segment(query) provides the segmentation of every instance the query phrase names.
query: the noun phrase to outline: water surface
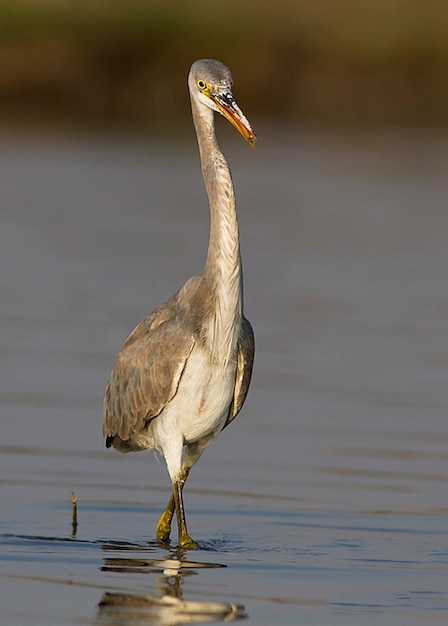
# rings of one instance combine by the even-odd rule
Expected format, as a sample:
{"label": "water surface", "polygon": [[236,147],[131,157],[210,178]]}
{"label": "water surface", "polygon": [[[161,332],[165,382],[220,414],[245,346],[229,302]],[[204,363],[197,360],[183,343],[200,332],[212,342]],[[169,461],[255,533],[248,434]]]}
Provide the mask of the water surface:
{"label": "water surface", "polygon": [[[448,272],[448,137],[433,133],[299,133],[294,136],[264,128],[255,153],[221,126],[237,189],[245,279],[246,311],[256,330],[257,352],[253,384],[243,413],[210,447],[192,473],[185,494],[189,529],[200,549],[184,554],[154,543],[155,523],[169,496],[169,480],[163,463],[150,452],[123,456],[101,447],[101,407],[104,385],[122,341],[141,318],[203,267],[207,242],[208,212],[193,138],[181,144],[104,138],[54,138],[6,134],[0,135],[0,254],[1,268],[0,347],[1,351],[0,622],[13,625],[158,623],[175,624],[245,619],[251,624],[445,624],[448,613],[448,396],[447,276]],[[78,497],[78,527],[72,527],[71,490]]]}

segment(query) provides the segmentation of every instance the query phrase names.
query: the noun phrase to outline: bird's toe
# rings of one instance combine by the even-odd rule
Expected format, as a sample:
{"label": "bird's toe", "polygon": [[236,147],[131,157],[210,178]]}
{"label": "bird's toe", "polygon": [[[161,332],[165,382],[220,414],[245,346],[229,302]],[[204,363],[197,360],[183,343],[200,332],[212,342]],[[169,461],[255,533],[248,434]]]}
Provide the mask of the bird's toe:
{"label": "bird's toe", "polygon": [[180,537],[179,538],[179,547],[183,549],[196,549],[199,547],[198,546],[194,541],[188,534],[185,534]]}

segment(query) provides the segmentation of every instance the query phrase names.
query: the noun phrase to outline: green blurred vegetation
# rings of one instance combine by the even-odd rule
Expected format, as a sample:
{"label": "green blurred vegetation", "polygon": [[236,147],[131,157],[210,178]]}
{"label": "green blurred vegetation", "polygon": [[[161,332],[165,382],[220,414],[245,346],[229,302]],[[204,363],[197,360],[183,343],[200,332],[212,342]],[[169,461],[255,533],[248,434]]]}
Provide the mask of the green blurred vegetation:
{"label": "green blurred vegetation", "polygon": [[233,69],[236,96],[248,114],[286,122],[330,124],[395,124],[446,125],[448,121],[448,4],[447,0],[276,0],[225,0],[0,0],[0,118],[3,122],[24,116],[36,120],[84,120],[123,123],[169,124],[188,115],[186,77],[191,62],[197,58],[217,58]]}

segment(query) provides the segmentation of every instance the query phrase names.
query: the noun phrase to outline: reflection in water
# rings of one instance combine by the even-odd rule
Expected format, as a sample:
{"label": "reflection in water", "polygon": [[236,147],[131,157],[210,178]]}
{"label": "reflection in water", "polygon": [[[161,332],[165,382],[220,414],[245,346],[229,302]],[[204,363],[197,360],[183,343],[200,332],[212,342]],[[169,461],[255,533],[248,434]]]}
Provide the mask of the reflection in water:
{"label": "reflection in water", "polygon": [[[105,558],[101,571],[125,573],[148,573],[157,574],[156,595],[142,595],[130,593],[105,592],[100,600],[98,615],[102,619],[117,621],[122,619],[143,621],[152,623],[176,625],[192,623],[215,622],[227,622],[246,617],[244,606],[232,603],[193,601],[183,599],[182,585],[186,577],[198,574],[197,570],[227,567],[220,564],[191,561],[185,560],[185,551],[177,550],[168,559],[120,558],[122,557]],[[110,550],[111,546],[107,544],[103,549]],[[125,544],[124,549],[128,550],[130,546]]]}
{"label": "reflection in water", "polygon": [[192,623],[228,622],[245,616],[244,609],[241,605],[213,602],[186,601],[170,596],[164,596],[160,598],[121,593],[112,593],[106,592],[101,599],[99,605],[99,616],[116,619],[121,618],[152,622],[157,619],[157,624],[164,625],[178,625]]}

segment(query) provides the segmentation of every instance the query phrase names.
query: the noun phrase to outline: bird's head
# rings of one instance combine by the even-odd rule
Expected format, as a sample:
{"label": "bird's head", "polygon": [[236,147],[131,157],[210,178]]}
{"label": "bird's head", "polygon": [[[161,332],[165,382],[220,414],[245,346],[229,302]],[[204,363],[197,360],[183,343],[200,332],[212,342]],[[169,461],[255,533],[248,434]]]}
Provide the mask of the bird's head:
{"label": "bird's head", "polygon": [[225,65],[218,61],[209,59],[194,61],[189,73],[188,82],[191,98],[205,106],[223,115],[242,135],[252,147],[255,147],[256,136],[249,122],[237,104],[231,90],[233,82],[231,72]]}

